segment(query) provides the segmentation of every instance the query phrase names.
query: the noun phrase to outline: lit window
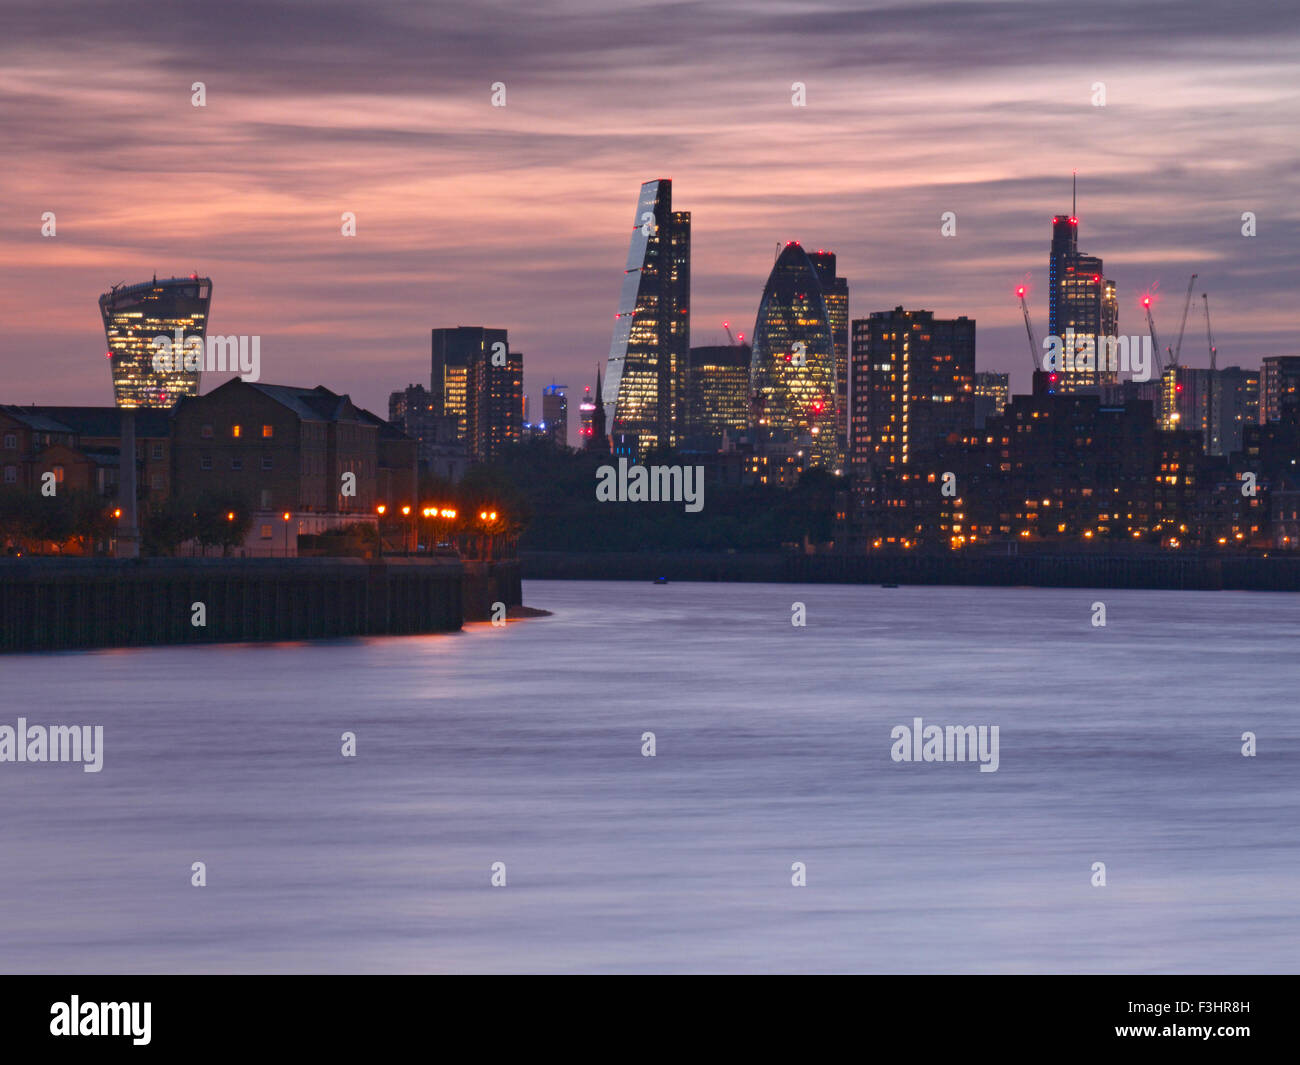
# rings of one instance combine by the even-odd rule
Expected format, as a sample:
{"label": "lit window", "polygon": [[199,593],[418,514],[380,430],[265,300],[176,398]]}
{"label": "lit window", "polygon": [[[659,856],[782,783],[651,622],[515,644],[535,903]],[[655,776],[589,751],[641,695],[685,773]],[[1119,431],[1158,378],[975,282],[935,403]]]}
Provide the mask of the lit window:
{"label": "lit window", "polygon": [[57,465],[53,467],[56,483],[63,483],[64,479],[64,467],[60,465]]}
{"label": "lit window", "polygon": [[233,424],[231,434],[233,438],[239,438],[241,435],[241,426],[238,424]]}
{"label": "lit window", "polygon": [[264,424],[262,427],[262,438],[271,438],[273,435],[273,426],[269,424]]}
{"label": "lit window", "polygon": [[272,539],[273,525],[265,524],[260,526],[260,535],[261,539]]}

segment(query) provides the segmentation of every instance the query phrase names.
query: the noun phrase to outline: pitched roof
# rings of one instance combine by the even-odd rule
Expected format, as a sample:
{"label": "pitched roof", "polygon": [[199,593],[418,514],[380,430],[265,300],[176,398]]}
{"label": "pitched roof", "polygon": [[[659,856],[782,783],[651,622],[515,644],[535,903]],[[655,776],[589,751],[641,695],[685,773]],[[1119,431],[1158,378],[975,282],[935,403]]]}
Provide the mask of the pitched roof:
{"label": "pitched roof", "polygon": [[[50,431],[74,432],[82,436],[99,437],[120,437],[122,409],[115,407],[81,406],[31,406],[21,408],[8,408],[48,419],[64,428],[47,430]],[[136,437],[162,438],[169,435],[169,410],[158,408],[134,408]]]}

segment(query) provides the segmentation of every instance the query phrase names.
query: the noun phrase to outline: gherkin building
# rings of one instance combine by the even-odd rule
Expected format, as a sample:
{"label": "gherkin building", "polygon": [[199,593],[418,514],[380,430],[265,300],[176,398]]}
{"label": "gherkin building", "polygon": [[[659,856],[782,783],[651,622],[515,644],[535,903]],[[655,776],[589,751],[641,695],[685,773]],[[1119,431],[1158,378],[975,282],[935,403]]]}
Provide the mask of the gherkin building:
{"label": "gherkin building", "polygon": [[797,242],[788,242],[774,265],[763,292],[753,336],[751,371],[755,427],[759,444],[798,445],[805,454],[804,465],[841,469],[844,457],[839,453],[836,405],[836,357],[831,320],[819,276],[809,256]]}

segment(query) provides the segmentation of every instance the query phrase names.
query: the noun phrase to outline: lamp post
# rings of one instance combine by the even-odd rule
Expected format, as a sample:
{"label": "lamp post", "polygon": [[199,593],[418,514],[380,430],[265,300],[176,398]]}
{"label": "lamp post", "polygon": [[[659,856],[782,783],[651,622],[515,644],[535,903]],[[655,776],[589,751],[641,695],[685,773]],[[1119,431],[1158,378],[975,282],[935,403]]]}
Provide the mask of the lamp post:
{"label": "lamp post", "polygon": [[291,514],[289,511],[285,511],[282,516],[283,516],[285,532],[285,557],[289,558],[289,550],[288,546],[289,536],[289,523],[291,518]]}

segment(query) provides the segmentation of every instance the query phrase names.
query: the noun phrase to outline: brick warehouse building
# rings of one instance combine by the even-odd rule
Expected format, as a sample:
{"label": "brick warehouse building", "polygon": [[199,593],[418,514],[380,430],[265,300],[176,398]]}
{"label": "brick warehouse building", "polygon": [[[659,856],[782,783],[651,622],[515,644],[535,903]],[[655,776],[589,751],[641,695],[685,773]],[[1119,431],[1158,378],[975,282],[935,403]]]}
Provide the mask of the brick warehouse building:
{"label": "brick warehouse building", "polygon": [[[173,494],[180,499],[227,493],[243,497],[253,511],[253,523],[244,550],[251,555],[296,553],[296,536],[358,523],[374,523],[379,502],[416,504],[418,442],[352,401],[321,386],[312,389],[241,381],[237,377],[203,396],[182,398],[172,412]],[[344,495],[344,474],[354,474],[356,495]]]}

